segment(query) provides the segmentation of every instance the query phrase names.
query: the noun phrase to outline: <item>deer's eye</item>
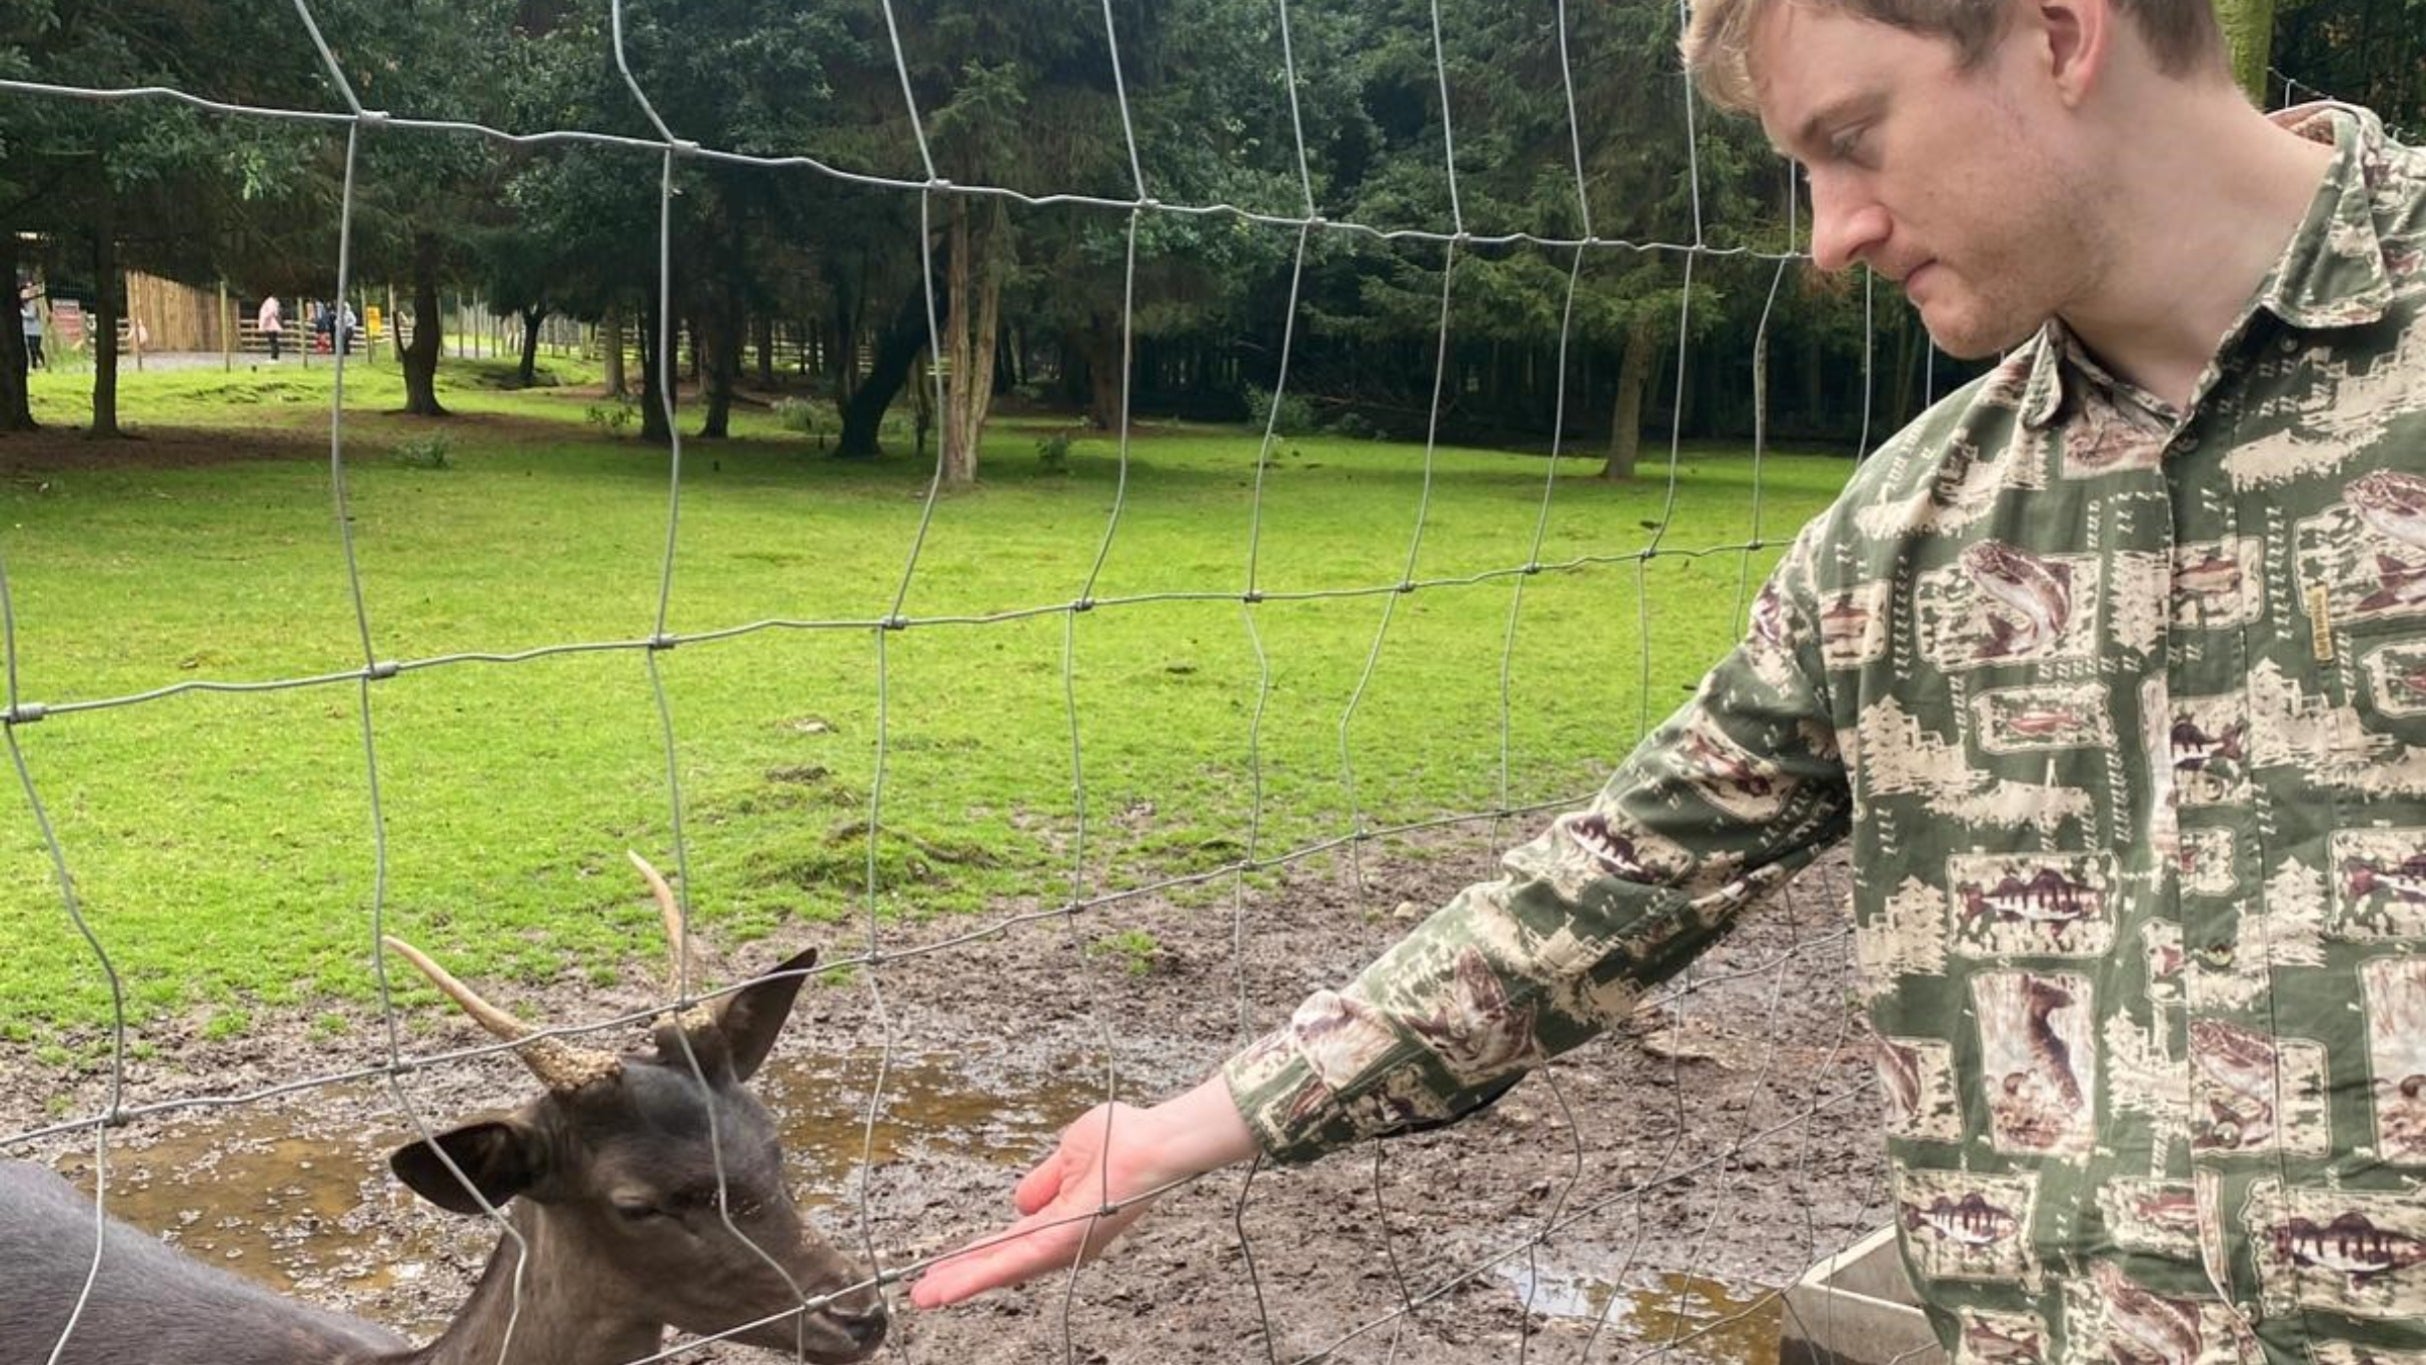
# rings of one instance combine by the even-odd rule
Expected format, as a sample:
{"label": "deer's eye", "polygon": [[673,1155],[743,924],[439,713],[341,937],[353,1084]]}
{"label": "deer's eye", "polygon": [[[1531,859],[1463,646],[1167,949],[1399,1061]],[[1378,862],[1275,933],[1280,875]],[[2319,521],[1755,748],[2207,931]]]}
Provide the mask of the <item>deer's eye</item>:
{"label": "deer's eye", "polygon": [[613,1207],[618,1217],[629,1225],[670,1216],[663,1208],[643,1200],[619,1200],[614,1201]]}

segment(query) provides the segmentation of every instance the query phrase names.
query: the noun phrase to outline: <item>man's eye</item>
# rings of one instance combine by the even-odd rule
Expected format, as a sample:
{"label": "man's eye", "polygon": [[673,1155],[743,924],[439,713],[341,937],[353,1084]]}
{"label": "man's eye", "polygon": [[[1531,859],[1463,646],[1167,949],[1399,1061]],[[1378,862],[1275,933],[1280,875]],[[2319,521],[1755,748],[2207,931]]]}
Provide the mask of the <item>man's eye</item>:
{"label": "man's eye", "polygon": [[626,1222],[636,1223],[668,1216],[665,1210],[653,1204],[633,1202],[617,1202],[614,1207],[618,1216]]}
{"label": "man's eye", "polygon": [[1866,129],[1857,127],[1836,133],[1830,140],[1829,149],[1832,159],[1840,161],[1852,160],[1858,152]]}

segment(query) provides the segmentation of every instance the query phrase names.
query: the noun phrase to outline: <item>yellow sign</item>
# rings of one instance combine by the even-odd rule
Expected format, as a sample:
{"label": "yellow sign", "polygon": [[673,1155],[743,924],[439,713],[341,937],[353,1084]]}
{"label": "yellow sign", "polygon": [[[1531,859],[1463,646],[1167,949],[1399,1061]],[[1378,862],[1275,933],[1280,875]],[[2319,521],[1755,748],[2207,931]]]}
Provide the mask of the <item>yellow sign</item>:
{"label": "yellow sign", "polygon": [[381,332],[382,315],[380,307],[375,304],[366,305],[366,323],[368,332],[371,337],[376,338]]}

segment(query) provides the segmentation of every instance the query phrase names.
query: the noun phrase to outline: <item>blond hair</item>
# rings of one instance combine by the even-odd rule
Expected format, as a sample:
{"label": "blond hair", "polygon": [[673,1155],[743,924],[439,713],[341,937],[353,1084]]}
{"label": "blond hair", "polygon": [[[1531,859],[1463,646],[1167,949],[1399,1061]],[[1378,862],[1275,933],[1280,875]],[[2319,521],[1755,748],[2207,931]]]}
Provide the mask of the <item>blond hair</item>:
{"label": "blond hair", "polygon": [[[1756,93],[1749,60],[1750,43],[1759,20],[1780,2],[1835,9],[1921,35],[1942,38],[1954,45],[1961,68],[1971,69],[1987,58],[2002,37],[2011,6],[2004,0],[1695,0],[1680,46],[1687,70],[1708,100],[1722,108],[1748,113],[1756,110]],[[2161,72],[2176,76],[2204,70],[2221,70],[2226,57],[2223,39],[2209,0],[2116,0],[2118,8],[2132,15]]]}

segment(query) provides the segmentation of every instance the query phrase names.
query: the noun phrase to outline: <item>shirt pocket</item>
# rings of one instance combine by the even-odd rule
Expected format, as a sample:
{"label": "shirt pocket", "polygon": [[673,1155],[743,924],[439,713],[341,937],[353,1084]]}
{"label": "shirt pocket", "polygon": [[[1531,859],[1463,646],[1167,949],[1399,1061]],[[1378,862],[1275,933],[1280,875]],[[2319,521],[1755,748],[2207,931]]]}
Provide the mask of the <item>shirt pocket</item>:
{"label": "shirt pocket", "polygon": [[[2312,686],[2327,708],[2317,732],[2315,780],[2327,789],[2351,795],[2426,795],[2426,548],[2384,535],[2345,502],[2300,525],[2299,580],[2300,643],[2286,641],[2275,659],[2305,690]],[[2420,772],[2404,777],[2398,770],[2414,767]]]}

